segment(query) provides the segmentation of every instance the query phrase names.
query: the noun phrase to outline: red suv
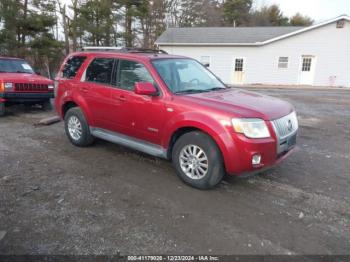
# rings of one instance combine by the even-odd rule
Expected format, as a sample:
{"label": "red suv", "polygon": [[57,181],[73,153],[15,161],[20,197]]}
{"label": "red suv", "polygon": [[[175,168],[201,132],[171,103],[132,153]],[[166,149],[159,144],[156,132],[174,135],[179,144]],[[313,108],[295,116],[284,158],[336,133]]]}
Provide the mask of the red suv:
{"label": "red suv", "polygon": [[171,160],[178,175],[185,182],[197,188],[204,189],[211,188],[220,182],[226,172],[231,175],[239,175],[244,173],[259,172],[276,164],[289,155],[295,146],[298,127],[297,116],[292,106],[288,103],[275,98],[226,86],[204,66],[195,60],[185,57],[170,55],[157,51],[130,49],[125,48],[113,50],[102,49],[86,51],[72,54],[64,61],[57,79],[58,83],[55,106],[58,113],[65,122],[65,131],[71,142],[77,146],[87,146],[93,143],[95,137],[135,149],[151,155]]}
{"label": "red suv", "polygon": [[50,107],[50,99],[54,97],[54,82],[51,80],[36,74],[31,67],[25,60],[18,58],[4,57],[0,57],[0,116],[5,115],[5,104],[21,103],[40,104],[46,107]]}

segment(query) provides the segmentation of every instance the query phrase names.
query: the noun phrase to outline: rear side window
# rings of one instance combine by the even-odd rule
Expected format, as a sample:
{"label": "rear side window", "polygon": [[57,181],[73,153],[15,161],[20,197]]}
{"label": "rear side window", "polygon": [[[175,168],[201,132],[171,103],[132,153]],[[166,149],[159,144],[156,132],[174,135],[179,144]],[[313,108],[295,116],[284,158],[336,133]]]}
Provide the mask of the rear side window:
{"label": "rear side window", "polygon": [[137,82],[149,82],[154,84],[154,81],[152,77],[144,65],[140,63],[132,61],[124,60],[120,60],[119,69],[119,76],[117,84],[117,86],[123,89],[130,90],[134,90],[134,84]]}
{"label": "rear side window", "polygon": [[71,79],[75,77],[77,73],[77,72],[85,60],[87,58],[84,56],[74,56],[70,58],[69,58],[65,64],[62,72],[63,78]]}
{"label": "rear side window", "polygon": [[115,59],[111,58],[96,58],[91,62],[86,71],[86,76],[85,80],[91,82],[101,83],[106,84],[111,84],[111,80],[114,63]]}

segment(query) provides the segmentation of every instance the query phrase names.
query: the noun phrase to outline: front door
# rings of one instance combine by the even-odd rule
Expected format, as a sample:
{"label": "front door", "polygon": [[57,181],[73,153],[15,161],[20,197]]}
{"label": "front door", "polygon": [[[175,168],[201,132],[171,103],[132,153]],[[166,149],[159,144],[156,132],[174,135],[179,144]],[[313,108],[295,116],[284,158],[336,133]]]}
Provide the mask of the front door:
{"label": "front door", "polygon": [[301,60],[300,71],[299,80],[299,84],[304,85],[313,85],[314,81],[315,66],[316,60],[314,56],[302,56]]}
{"label": "front door", "polygon": [[235,58],[234,61],[234,66],[233,79],[233,83],[236,84],[244,84],[245,80],[245,59],[243,58]]}
{"label": "front door", "polygon": [[160,144],[161,134],[165,119],[164,116],[165,107],[161,96],[150,96],[138,95],[134,93],[134,86],[136,82],[150,82],[155,85],[155,82],[146,67],[142,63],[129,60],[119,60],[117,73],[116,88],[110,92],[112,92],[112,98],[114,101],[114,112],[120,112],[114,120],[114,131],[121,133],[156,144]]}

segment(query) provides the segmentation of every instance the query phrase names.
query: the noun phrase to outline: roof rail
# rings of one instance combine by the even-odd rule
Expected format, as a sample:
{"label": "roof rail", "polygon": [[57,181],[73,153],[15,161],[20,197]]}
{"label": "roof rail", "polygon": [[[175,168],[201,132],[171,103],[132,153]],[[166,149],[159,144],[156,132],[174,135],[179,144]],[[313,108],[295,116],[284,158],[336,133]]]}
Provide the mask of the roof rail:
{"label": "roof rail", "polygon": [[100,52],[110,52],[129,53],[144,53],[163,54],[167,54],[167,52],[163,50],[151,49],[142,48],[126,47],[117,47],[99,46],[90,46],[86,47],[82,47],[83,51]]}

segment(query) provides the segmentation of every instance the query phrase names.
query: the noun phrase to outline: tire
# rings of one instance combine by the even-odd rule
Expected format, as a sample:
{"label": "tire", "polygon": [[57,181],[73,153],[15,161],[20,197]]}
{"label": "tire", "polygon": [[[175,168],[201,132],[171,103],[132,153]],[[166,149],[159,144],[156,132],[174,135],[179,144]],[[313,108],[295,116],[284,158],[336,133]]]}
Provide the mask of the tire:
{"label": "tire", "polygon": [[47,100],[46,100],[40,103],[40,106],[41,104],[43,110],[51,110],[52,108],[51,100],[49,99]]}
{"label": "tire", "polygon": [[[172,153],[172,161],[177,174],[184,182],[198,189],[210,189],[217,185],[222,179],[225,174],[225,170],[221,153],[218,147],[212,138],[203,132],[195,131],[182,135],[175,143]],[[194,149],[198,156],[199,157],[193,157]],[[201,149],[203,153],[199,153]],[[186,173],[184,169],[188,169]]]}
{"label": "tire", "polygon": [[89,126],[83,113],[79,107],[75,107],[70,109],[69,109],[64,118],[65,124],[65,130],[66,134],[73,145],[81,147],[85,147],[89,146],[94,142],[94,138],[91,134],[90,131]]}
{"label": "tire", "polygon": [[0,117],[5,115],[5,103],[1,102],[0,103]]}

